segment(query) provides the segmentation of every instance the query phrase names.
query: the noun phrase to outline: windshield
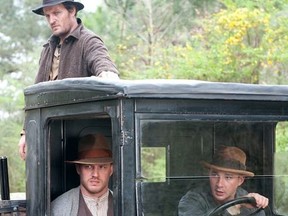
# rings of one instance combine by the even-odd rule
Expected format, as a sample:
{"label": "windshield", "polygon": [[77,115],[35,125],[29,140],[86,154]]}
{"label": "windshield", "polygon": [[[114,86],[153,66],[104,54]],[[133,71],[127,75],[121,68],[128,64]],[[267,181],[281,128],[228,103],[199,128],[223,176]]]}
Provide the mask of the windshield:
{"label": "windshield", "polygon": [[194,188],[199,188],[201,184],[207,184],[209,179],[207,170],[203,165],[203,161],[210,162],[217,148],[223,145],[237,147],[241,149],[245,152],[247,157],[246,164],[246,169],[256,175],[252,178],[247,178],[241,187],[250,192],[257,192],[269,198],[274,207],[273,211],[283,215],[288,215],[288,179],[287,177],[288,169],[285,163],[288,149],[287,122],[259,121],[205,121],[195,120],[191,121],[165,120],[140,120],[139,125],[140,129],[139,152],[138,178],[137,185],[141,205],[139,207],[138,211],[147,215],[177,215],[179,201],[188,191]]}

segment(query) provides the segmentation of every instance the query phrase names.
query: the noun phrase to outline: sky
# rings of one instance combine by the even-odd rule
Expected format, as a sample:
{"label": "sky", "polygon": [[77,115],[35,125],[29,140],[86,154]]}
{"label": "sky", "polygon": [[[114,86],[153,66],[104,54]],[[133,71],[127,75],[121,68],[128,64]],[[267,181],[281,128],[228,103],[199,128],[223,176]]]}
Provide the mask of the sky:
{"label": "sky", "polygon": [[80,2],[83,4],[84,4],[85,8],[84,6],[84,10],[91,12],[95,11],[98,5],[102,4],[103,2],[103,0],[77,0]]}

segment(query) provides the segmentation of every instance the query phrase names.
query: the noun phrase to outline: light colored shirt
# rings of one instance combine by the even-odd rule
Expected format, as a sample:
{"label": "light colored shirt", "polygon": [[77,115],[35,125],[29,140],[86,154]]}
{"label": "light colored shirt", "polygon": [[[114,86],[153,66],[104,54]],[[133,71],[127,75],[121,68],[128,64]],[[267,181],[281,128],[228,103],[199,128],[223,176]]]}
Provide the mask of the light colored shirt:
{"label": "light colored shirt", "polygon": [[107,191],[104,195],[100,197],[95,199],[95,198],[88,197],[84,195],[83,196],[85,202],[88,208],[92,214],[94,216],[107,216],[108,206],[108,202],[109,190],[107,190]]}
{"label": "light colored shirt", "polygon": [[58,72],[59,68],[60,58],[61,47],[62,46],[58,45],[55,50],[53,57],[51,69],[49,77],[49,80],[56,80],[58,76]]}

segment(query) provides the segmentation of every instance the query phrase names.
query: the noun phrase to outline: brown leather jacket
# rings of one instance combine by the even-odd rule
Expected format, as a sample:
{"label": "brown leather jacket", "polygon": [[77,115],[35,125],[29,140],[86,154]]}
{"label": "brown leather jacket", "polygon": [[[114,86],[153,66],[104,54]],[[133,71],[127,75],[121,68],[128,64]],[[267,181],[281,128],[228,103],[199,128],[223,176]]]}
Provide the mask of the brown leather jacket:
{"label": "brown leather jacket", "polygon": [[[118,71],[115,65],[111,60],[109,56],[108,51],[100,37],[95,34],[89,30],[85,28],[80,19],[78,17],[78,27],[66,38],[64,42],[61,46],[61,51],[58,75],[58,79],[61,79],[75,77],[79,77],[98,76],[101,72],[105,71],[109,71],[114,72],[118,74]],[[56,48],[59,42],[59,38],[52,35],[46,44],[44,44],[43,49],[41,53],[39,64],[39,70],[34,83],[37,83],[49,80],[49,75],[51,68],[53,55]]]}

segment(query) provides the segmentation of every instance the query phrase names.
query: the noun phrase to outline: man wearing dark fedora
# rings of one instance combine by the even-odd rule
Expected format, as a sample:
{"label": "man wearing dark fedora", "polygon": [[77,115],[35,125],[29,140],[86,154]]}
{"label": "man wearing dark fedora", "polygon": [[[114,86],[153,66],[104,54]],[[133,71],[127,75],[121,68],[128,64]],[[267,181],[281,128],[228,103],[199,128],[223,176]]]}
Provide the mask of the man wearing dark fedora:
{"label": "man wearing dark fedora", "polygon": [[76,170],[80,177],[80,186],[72,189],[63,194],[54,200],[51,204],[51,215],[54,216],[113,216],[113,202],[112,193],[108,187],[109,180],[113,172],[113,166],[112,153],[109,144],[103,134],[90,134],[81,138],[78,145],[78,158],[75,160],[65,162],[75,164]]}
{"label": "man wearing dark fedora", "polygon": [[[115,65],[110,58],[106,47],[100,37],[84,27],[81,19],[77,18],[77,13],[85,7],[82,3],[71,0],[43,0],[42,4],[32,10],[36,14],[45,17],[52,32],[52,34],[47,43],[43,45],[43,47],[39,62],[39,69],[34,83],[36,83],[74,77],[84,77],[95,76],[110,79],[119,79],[119,73]],[[19,142],[19,153],[22,159],[25,159],[26,155],[25,130],[22,130]]]}
{"label": "man wearing dark fedora", "polygon": [[[236,198],[243,197],[254,197],[256,201],[256,207],[249,204],[239,204],[226,209],[223,215],[250,215],[250,213],[255,212],[257,208],[266,208],[269,202],[267,198],[257,193],[249,193],[241,187],[246,177],[253,177],[254,173],[247,170],[246,167],[246,154],[239,147],[233,147],[221,146],[216,152],[211,163],[203,162],[203,166],[209,170],[209,184],[205,185],[189,190],[181,199],[178,206],[178,216],[203,216],[208,215],[218,206]],[[266,214],[265,213],[262,209],[261,211],[252,215],[263,216]]]}

